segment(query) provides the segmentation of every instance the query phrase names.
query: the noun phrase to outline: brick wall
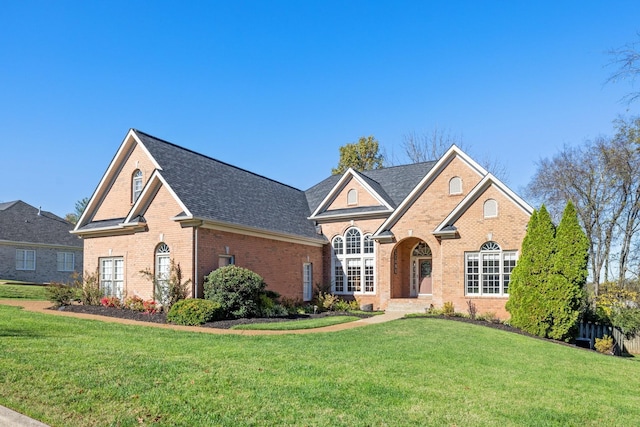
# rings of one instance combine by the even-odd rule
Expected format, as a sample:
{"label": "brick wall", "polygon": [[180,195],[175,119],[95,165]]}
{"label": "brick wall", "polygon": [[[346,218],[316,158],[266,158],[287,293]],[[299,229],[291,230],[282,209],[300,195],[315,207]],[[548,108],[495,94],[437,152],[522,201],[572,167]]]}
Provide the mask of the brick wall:
{"label": "brick wall", "polygon": [[[327,210],[331,210],[347,208],[371,206],[380,206],[381,204],[378,200],[355,179],[351,178],[345,186],[342,191],[339,192],[331,203]],[[347,198],[348,192],[354,188],[357,192],[357,203],[349,206]]]}
{"label": "brick wall", "polygon": [[[140,145],[136,144],[132,152],[123,165],[122,169],[115,180],[111,188],[94,216],[93,221],[126,217],[130,210],[132,205],[132,179],[133,173],[136,169],[140,169],[143,174],[143,187],[155,169],[152,161]],[[178,209],[174,214],[181,212]]]}
{"label": "brick wall", "polygon": [[161,187],[144,216],[147,222],[148,227],[146,231],[134,234],[95,238],[85,238],[84,242],[85,260],[85,271],[97,271],[100,257],[123,257],[125,266],[124,274],[125,278],[124,290],[127,295],[137,295],[145,299],[153,299],[153,285],[140,271],[148,269],[153,272],[155,268],[155,251],[158,245],[163,242],[169,246],[171,258],[180,265],[185,280],[193,277],[193,262],[192,258],[193,242],[193,229],[184,227],[170,219],[180,212],[180,207],[165,187]]}
{"label": "brick wall", "polygon": [[261,237],[205,228],[199,228],[198,233],[198,273],[200,290],[205,277],[219,266],[219,256],[224,255],[229,255],[234,257],[236,265],[252,270],[264,278],[268,289],[278,292],[283,297],[303,299],[303,264],[309,262],[313,264],[313,284],[320,283],[324,280],[323,275],[323,247],[307,245]]}

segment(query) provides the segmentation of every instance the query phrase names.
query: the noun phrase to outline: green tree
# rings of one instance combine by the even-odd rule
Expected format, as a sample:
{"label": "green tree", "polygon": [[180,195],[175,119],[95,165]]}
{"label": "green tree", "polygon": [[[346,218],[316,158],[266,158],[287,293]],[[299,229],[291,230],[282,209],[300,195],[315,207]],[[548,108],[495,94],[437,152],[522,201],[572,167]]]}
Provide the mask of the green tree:
{"label": "green tree", "polygon": [[75,209],[73,213],[67,213],[65,216],[65,220],[72,223],[72,224],[76,224],[82,215],[90,199],[89,196],[75,202]]}
{"label": "green tree", "polygon": [[359,171],[378,169],[382,168],[384,159],[383,155],[379,151],[379,144],[374,136],[364,137],[359,138],[358,142],[352,143],[348,143],[340,147],[340,159],[337,168],[332,168],[332,174],[340,174],[345,172],[349,167]]}
{"label": "green tree", "polygon": [[552,339],[566,340],[572,337],[578,322],[585,296],[585,288],[588,272],[588,264],[589,242],[580,224],[575,207],[570,200],[565,207],[561,221],[556,230],[556,252],[553,258],[553,271],[544,296],[551,321],[551,328],[548,335]]}
{"label": "green tree", "polygon": [[555,250],[555,227],[547,210],[544,205],[539,210],[534,212],[529,222],[526,235],[523,242],[520,259],[513,271],[509,287],[510,296],[506,306],[511,315],[511,324],[530,333],[540,336],[547,336],[552,326],[545,298],[552,272]]}

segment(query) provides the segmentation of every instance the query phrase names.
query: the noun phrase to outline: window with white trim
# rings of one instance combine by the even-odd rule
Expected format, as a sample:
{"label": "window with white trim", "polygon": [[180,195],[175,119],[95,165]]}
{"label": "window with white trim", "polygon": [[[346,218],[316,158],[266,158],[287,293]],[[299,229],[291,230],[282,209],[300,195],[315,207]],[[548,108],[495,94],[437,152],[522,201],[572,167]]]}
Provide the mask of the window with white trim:
{"label": "window with white trim", "polygon": [[454,195],[461,194],[462,192],[462,182],[461,178],[456,176],[456,177],[451,178],[449,182],[449,193],[450,195]]}
{"label": "window with white trim", "polygon": [[140,169],[136,169],[132,176],[132,203],[136,203],[135,202],[141,193],[143,185],[143,174]]}
{"label": "window with white trim", "polygon": [[469,252],[465,253],[465,294],[468,296],[508,296],[508,290],[511,274],[517,262],[517,251],[502,251],[499,245],[495,242],[490,241],[483,244],[478,252]]}
{"label": "window with white trim", "polygon": [[72,252],[57,252],[57,271],[66,272],[70,272],[75,270],[75,254]]}
{"label": "window with white trim", "polygon": [[157,246],[155,254],[155,272],[156,296],[163,304],[167,302],[169,295],[170,264],[170,250],[166,243],[162,243]]}
{"label": "window with white trim", "polygon": [[497,217],[498,215],[498,204],[496,200],[492,199],[489,199],[484,202],[483,209],[483,213],[485,218],[490,218]]}
{"label": "window with white trim", "polygon": [[113,296],[122,299],[124,286],[124,261],[123,257],[100,258],[100,288],[105,296]]}
{"label": "window with white trim", "polygon": [[36,266],[36,254],[35,250],[23,249],[16,249],[16,270],[35,270]]}
{"label": "window with white trim", "polygon": [[303,263],[303,301],[311,301],[313,294],[312,289],[313,291],[313,274],[312,263]]}
{"label": "window with white trim", "polygon": [[358,201],[358,193],[356,189],[350,189],[347,194],[347,204],[350,205],[357,205]]}
{"label": "window with white trim", "polygon": [[337,294],[372,294],[376,292],[375,285],[375,245],[370,233],[363,236],[360,230],[354,227],[347,230],[343,236],[336,236],[332,241],[333,252],[332,267],[332,291]]}

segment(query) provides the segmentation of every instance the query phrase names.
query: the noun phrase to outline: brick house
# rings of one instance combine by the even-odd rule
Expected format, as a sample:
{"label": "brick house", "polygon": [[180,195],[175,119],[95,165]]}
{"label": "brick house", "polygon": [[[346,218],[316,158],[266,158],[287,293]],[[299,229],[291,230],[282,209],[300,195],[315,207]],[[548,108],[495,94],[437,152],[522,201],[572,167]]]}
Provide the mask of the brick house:
{"label": "brick house", "polygon": [[74,272],[83,273],[83,241],[77,237],[68,233],[75,227],[65,220],[53,214],[34,207],[20,200],[0,204],[0,279],[37,283],[48,283],[53,282],[68,283]]}
{"label": "brick house", "polygon": [[146,269],[161,277],[167,273],[170,258],[181,264],[184,276],[192,281],[191,296],[202,297],[204,277],[217,267],[233,263],[260,273],[270,288],[287,297],[311,300],[314,284],[330,284],[332,292],[379,309],[424,309],[432,304],[437,307],[450,300],[458,311],[464,311],[470,299],[480,312],[492,311],[504,319],[510,273],[515,265],[532,208],[528,204],[454,145],[439,160],[358,173],[353,170],[329,177],[305,192],[216,160],[132,129],[125,137],[73,232],[84,239],[85,269],[99,271],[102,288],[117,296],[136,294],[144,298],[153,298],[153,285],[139,272]]}

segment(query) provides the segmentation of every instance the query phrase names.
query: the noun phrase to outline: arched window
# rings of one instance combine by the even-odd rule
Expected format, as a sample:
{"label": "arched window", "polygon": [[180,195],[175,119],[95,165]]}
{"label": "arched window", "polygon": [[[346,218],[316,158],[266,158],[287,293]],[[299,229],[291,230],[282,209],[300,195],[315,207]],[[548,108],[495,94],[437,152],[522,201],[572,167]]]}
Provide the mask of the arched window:
{"label": "arched window", "polygon": [[161,303],[165,304],[168,299],[170,272],[170,249],[165,243],[161,243],[156,247],[155,258],[155,277],[156,287],[155,291],[156,297]]}
{"label": "arched window", "polygon": [[420,242],[414,249],[412,255],[413,256],[432,256],[432,252],[429,246],[424,242]]}
{"label": "arched window", "polygon": [[511,273],[517,262],[517,251],[502,251],[501,247],[496,242],[488,241],[481,246],[479,252],[466,252],[465,257],[465,291],[466,295],[484,296],[507,296]]}
{"label": "arched window", "polygon": [[347,194],[347,204],[350,205],[357,205],[358,201],[358,193],[356,189],[350,189]]}
{"label": "arched window", "polygon": [[141,193],[143,185],[143,174],[140,169],[136,169],[132,176],[132,203],[136,203],[135,202]]}
{"label": "arched window", "polygon": [[452,195],[461,194],[462,192],[462,181],[460,177],[453,177],[449,182],[449,194]]}
{"label": "arched window", "polygon": [[332,247],[333,245],[334,253],[337,255],[342,255],[343,253],[344,242],[342,236],[338,236],[333,239]]}
{"label": "arched window", "polygon": [[359,230],[354,228],[350,228],[347,232],[345,236],[346,244],[346,254],[359,254],[362,252],[361,247],[362,240],[361,238],[361,234]]}
{"label": "arched window", "polygon": [[492,199],[489,199],[484,202],[483,209],[484,218],[488,218],[497,217],[498,215],[498,204],[496,200]]}
{"label": "arched window", "polygon": [[332,261],[332,292],[339,294],[367,294],[375,293],[375,243],[370,234],[365,234],[364,237],[359,229],[355,228],[350,228],[345,232],[344,236],[337,236],[332,240],[332,244],[334,251],[334,255]]}

